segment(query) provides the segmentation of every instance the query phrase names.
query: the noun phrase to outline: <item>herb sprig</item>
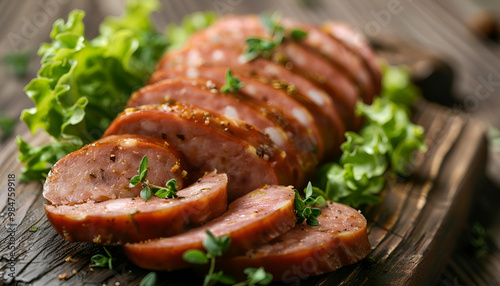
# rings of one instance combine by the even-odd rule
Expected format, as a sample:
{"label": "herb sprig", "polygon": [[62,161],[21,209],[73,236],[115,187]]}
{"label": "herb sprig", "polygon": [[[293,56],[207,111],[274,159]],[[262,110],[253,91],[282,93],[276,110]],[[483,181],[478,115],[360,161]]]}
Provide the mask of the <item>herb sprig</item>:
{"label": "herb sprig", "polygon": [[232,239],[228,236],[219,237],[215,237],[209,230],[206,230],[207,236],[203,241],[203,245],[207,252],[206,253],[202,251],[198,250],[190,250],[186,251],[183,255],[183,259],[189,263],[198,264],[204,265],[210,263],[209,271],[206,275],[204,281],[203,286],[214,285],[221,283],[227,285],[231,285],[235,283],[235,279],[231,276],[223,273],[223,271],[215,272],[215,265],[216,257],[220,257],[229,247]]}
{"label": "herb sprig", "polygon": [[105,249],[104,250],[108,256],[106,256],[102,254],[97,254],[92,256],[90,261],[94,263],[88,266],[90,267],[108,267],[109,269],[113,269],[112,263],[113,259],[114,259],[110,253],[106,248],[107,247],[102,247]]}
{"label": "herb sprig", "polygon": [[[261,14],[260,19],[262,23],[267,29],[271,35],[271,39],[264,39],[257,37],[250,37],[245,40],[247,45],[247,49],[245,50],[244,55],[247,61],[250,61],[258,57],[259,55],[265,58],[270,57],[271,53],[282,43],[284,39],[286,34],[286,30],[283,26],[279,24],[279,18],[274,14],[270,16]],[[301,40],[307,36],[307,32],[299,29],[292,29],[289,34],[292,40]]]}
{"label": "herb sprig", "polygon": [[139,286],[155,286],[157,281],[157,276],[156,272],[151,272],[144,276],[142,280],[140,281]]}
{"label": "herb sprig", "polygon": [[141,198],[147,201],[154,195],[161,198],[177,198],[177,181],[174,179],[169,180],[166,184],[166,188],[161,187],[151,184],[146,178],[148,171],[148,160],[147,156],[144,156],[141,161],[139,166],[138,175],[133,176],[130,180],[129,188],[136,187],[140,182],[144,186],[140,193]]}
{"label": "herb sprig", "polygon": [[215,272],[215,267],[216,257],[220,257],[229,247],[231,243],[231,239],[228,235],[221,237],[215,237],[212,232],[206,229],[207,236],[203,241],[203,246],[207,253],[199,250],[188,250],[183,255],[184,260],[190,263],[204,265],[210,263],[210,268],[204,279],[203,286],[210,286],[219,283],[227,285],[242,286],[248,285],[249,286],[263,286],[267,285],[272,281],[273,277],[271,274],[266,272],[263,267],[257,268],[246,268],[243,273],[247,274],[247,280],[237,283],[231,275],[223,273],[223,271],[219,271]]}
{"label": "herb sprig", "polygon": [[273,278],[273,274],[267,273],[263,267],[259,267],[258,269],[256,268],[246,268],[244,271],[245,274],[247,274],[247,280],[235,284],[232,286],[258,286],[256,285],[262,286],[267,285],[271,283]]}
{"label": "herb sprig", "polygon": [[320,225],[317,219],[321,214],[322,212],[320,208],[315,208],[314,206],[322,207],[326,206],[326,201],[324,197],[320,196],[313,197],[313,188],[311,182],[309,182],[305,190],[305,199],[302,198],[297,190],[295,190],[295,198],[294,202],[297,219],[297,224],[301,224],[305,220],[308,225],[315,226]]}
{"label": "herb sprig", "polygon": [[225,85],[221,87],[221,92],[225,93],[232,92],[238,92],[241,88],[245,86],[245,83],[241,82],[242,81],[238,78],[233,76],[232,72],[231,70],[227,70],[226,75],[226,81]]}

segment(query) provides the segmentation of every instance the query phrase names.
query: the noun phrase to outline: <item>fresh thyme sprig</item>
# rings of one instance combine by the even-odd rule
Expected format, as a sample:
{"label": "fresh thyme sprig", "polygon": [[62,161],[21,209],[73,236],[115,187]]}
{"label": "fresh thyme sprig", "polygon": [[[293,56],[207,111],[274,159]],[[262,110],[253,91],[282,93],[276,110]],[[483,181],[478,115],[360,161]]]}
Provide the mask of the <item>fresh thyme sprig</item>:
{"label": "fresh thyme sprig", "polygon": [[232,92],[238,92],[244,85],[245,87],[245,83],[241,82],[242,81],[238,78],[233,76],[232,72],[231,70],[227,70],[226,75],[226,81],[225,85],[221,87],[221,92],[225,93]]}
{"label": "fresh thyme sprig", "polygon": [[247,274],[247,280],[235,284],[232,286],[262,286],[267,285],[271,283],[273,278],[273,274],[267,273],[263,267],[259,267],[261,268],[246,268],[244,271],[245,274]]}
{"label": "fresh thyme sprig", "polygon": [[155,286],[157,281],[157,276],[156,272],[151,272],[144,276],[142,280],[140,281],[139,286]]}
{"label": "fresh thyme sprig", "polygon": [[320,207],[326,206],[326,200],[321,196],[313,197],[313,188],[311,182],[309,182],[305,190],[305,199],[302,198],[297,190],[295,190],[295,198],[294,202],[297,219],[297,223],[300,224],[305,220],[308,225],[315,226],[320,225],[317,219],[321,214],[322,212],[320,208],[316,208],[315,206]]}
{"label": "fresh thyme sprig", "polygon": [[206,275],[204,281],[203,286],[214,285],[221,283],[227,285],[231,285],[235,283],[235,279],[231,276],[223,273],[223,271],[215,272],[215,263],[216,257],[220,257],[228,248],[231,242],[230,236],[216,237],[208,230],[206,230],[207,236],[203,241],[203,245],[207,252],[206,253],[202,251],[198,250],[190,250],[186,251],[183,255],[183,259],[189,263],[198,264],[208,264],[210,261],[210,266],[209,271]]}
{"label": "fresh thyme sprig", "polygon": [[215,285],[219,283],[227,285],[242,286],[262,286],[267,285],[272,281],[273,277],[270,273],[265,272],[263,267],[257,268],[247,268],[243,271],[247,276],[247,280],[235,284],[236,282],[234,278],[230,275],[226,274],[221,271],[215,272],[215,267],[216,257],[220,257],[229,247],[231,243],[231,239],[228,235],[221,237],[216,237],[208,230],[206,230],[207,236],[203,241],[203,245],[207,253],[199,250],[188,250],[183,255],[184,260],[190,263],[203,265],[210,263],[209,271],[205,277],[203,286]]}
{"label": "fresh thyme sprig", "polygon": [[[279,19],[274,15],[269,16],[267,15],[260,15],[260,19],[263,25],[265,26],[272,36],[272,39],[264,39],[256,37],[250,37],[245,40],[247,45],[247,49],[245,50],[244,55],[247,61],[251,61],[259,56],[266,58],[270,57],[270,56],[274,49],[278,47],[283,41],[287,32],[283,26],[279,24]],[[299,29],[292,29],[289,33],[292,40],[300,41],[307,36],[307,32]]]}
{"label": "fresh thyme sprig", "polygon": [[147,156],[144,156],[141,161],[139,166],[138,175],[133,176],[130,180],[129,187],[132,188],[136,186],[140,183],[144,186],[140,193],[141,198],[147,201],[154,195],[161,198],[177,198],[177,181],[174,179],[169,180],[166,184],[166,188],[161,187],[154,185],[150,183],[146,179],[148,172],[148,160]]}
{"label": "fresh thyme sprig", "polygon": [[105,249],[104,250],[108,256],[106,256],[102,254],[97,254],[92,256],[90,261],[94,263],[88,266],[90,267],[108,267],[109,269],[113,269],[112,263],[113,259],[114,259],[110,253],[106,248],[107,247],[102,247]]}

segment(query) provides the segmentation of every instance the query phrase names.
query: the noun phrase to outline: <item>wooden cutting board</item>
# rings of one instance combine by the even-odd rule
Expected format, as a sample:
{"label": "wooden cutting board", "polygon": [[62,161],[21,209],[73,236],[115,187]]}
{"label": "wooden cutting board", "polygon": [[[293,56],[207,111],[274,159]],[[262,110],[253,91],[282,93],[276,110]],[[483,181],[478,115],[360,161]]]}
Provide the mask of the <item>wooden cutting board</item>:
{"label": "wooden cutting board", "polygon": [[[369,236],[373,249],[368,258],[354,265],[342,268],[332,273],[300,281],[301,285],[422,285],[435,282],[453,249],[455,241],[465,223],[475,180],[484,174],[486,151],[485,128],[476,121],[452,110],[422,100],[415,106],[413,121],[425,127],[428,152],[418,155],[413,174],[405,180],[393,177],[388,179],[387,185],[382,194],[382,204],[364,209],[363,213],[369,221]],[[16,181],[15,196],[14,226],[8,226],[7,186],[9,174],[20,174],[20,165],[16,159],[16,144],[11,142],[3,148],[0,160],[3,164],[0,168],[2,191],[0,195],[2,226],[0,230],[0,256],[9,258],[11,252],[9,240],[14,229],[15,280],[9,279],[10,272],[6,259],[0,261],[0,273],[5,282],[15,282],[19,285],[56,285],[60,284],[79,285],[135,285],[149,272],[131,265],[122,254],[120,247],[109,247],[116,260],[114,270],[100,269],[90,270],[88,266],[92,255],[103,252],[102,247],[89,243],[69,243],[57,234],[48,221],[43,210],[42,188],[40,183],[22,184]],[[201,279],[189,270],[159,274],[161,285],[201,285]],[[37,145],[47,140],[44,136],[36,136],[30,143]],[[59,280],[58,275],[68,274],[68,280]],[[37,227],[36,231],[30,231],[30,227]]]}
{"label": "wooden cutting board", "polygon": [[[374,250],[366,259],[354,265],[342,268],[332,273],[300,281],[300,285],[422,285],[435,283],[453,249],[455,240],[465,225],[470,199],[474,189],[474,182],[483,176],[486,156],[485,126],[452,109],[439,106],[422,100],[415,107],[413,121],[425,127],[428,152],[418,156],[413,174],[409,179],[390,178],[383,194],[383,202],[379,205],[364,209],[363,213],[369,221],[369,237]],[[3,146],[0,155],[0,184],[1,188],[0,197],[0,284],[14,283],[22,285],[136,285],[149,271],[137,268],[126,260],[119,247],[109,247],[116,260],[114,270],[100,269],[90,270],[88,266],[92,255],[104,252],[101,246],[88,243],[70,243],[61,238],[46,219],[43,207],[42,189],[39,183],[21,184],[16,180],[14,212],[9,217],[8,192],[8,174],[19,175],[21,166],[17,161],[17,147],[12,140]],[[159,273],[159,285],[201,285],[201,278],[189,270]],[[165,6],[162,19],[175,19],[192,10],[204,10],[197,6],[210,6],[210,2],[178,1]],[[80,5],[87,5],[88,16],[101,17],[106,11],[100,11],[98,3],[90,1]],[[40,134],[30,140],[29,144],[40,145],[49,139]],[[11,279],[8,260],[12,254],[15,259],[15,279]],[[418,58],[403,56],[398,59],[406,63],[416,62]],[[35,35],[37,46],[44,38],[47,32]],[[242,11],[253,12],[258,9],[252,3]],[[89,21],[89,31],[96,30],[97,21]],[[68,274],[68,280],[59,280],[58,275]],[[23,4],[27,10],[37,8],[30,4]],[[274,3],[290,9],[280,1]],[[303,10],[296,7],[290,13]],[[395,55],[393,49],[386,57]],[[67,11],[63,10],[60,16],[66,16]],[[340,16],[345,15],[344,10],[339,10]],[[14,225],[8,225],[12,216]],[[29,138],[29,134],[20,134],[25,138]],[[316,19],[312,13],[309,18]],[[7,21],[7,17],[0,19]]]}

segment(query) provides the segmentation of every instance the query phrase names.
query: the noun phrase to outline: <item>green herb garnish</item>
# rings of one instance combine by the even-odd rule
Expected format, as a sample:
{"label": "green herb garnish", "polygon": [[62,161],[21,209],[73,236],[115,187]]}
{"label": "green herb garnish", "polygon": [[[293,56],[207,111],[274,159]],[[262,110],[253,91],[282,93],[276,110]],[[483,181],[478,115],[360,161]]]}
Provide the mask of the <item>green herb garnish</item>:
{"label": "green herb garnish", "polygon": [[494,126],[490,126],[489,130],[488,131],[488,139],[489,143],[492,148],[493,151],[498,152],[500,151],[500,130]]}
{"label": "green herb garnish", "polygon": [[30,233],[31,232],[36,232],[38,228],[39,227],[33,227],[35,226],[29,228]]}
{"label": "green herb garnish", "polygon": [[[268,30],[272,37],[272,40],[255,37],[251,37],[246,39],[247,48],[244,53],[245,58],[249,61],[254,59],[259,56],[266,58],[270,57],[274,49],[280,45],[283,41],[286,33],[284,27],[279,24],[280,18],[278,14],[275,13],[270,16],[263,14],[259,16],[262,23],[264,27]],[[301,40],[307,36],[307,32],[299,29],[294,29],[290,31],[290,37],[294,40]]]}
{"label": "green herb garnish", "polygon": [[16,52],[8,54],[4,56],[3,61],[14,74],[16,76],[20,78],[22,78],[26,76],[28,71],[29,64],[31,59],[31,53],[30,51],[26,51],[24,52]]}
{"label": "green herb garnish", "polygon": [[131,93],[145,83],[155,68],[156,63],[167,47],[165,36],[156,32],[149,15],[159,8],[159,2],[155,0],[128,0],[124,15],[117,17],[107,17],[99,27],[100,34],[94,39],[85,38],[83,20],[85,13],[79,10],[73,10],[69,15],[67,21],[60,19],[54,23],[50,36],[51,42],[42,44],[38,51],[41,58],[41,67],[36,76],[25,88],[26,93],[34,103],[34,107],[23,110],[21,117],[33,134],[40,128],[53,138],[47,146],[31,147],[20,137],[16,139],[20,153],[20,161],[25,164],[20,177],[22,181],[35,180],[43,180],[54,163],[63,156],[82,147],[83,145],[99,139],[109,124],[124,107]]}
{"label": "green herb garnish", "polygon": [[139,286],[155,286],[157,281],[157,275],[155,272],[151,272],[144,276],[142,280],[140,281]]}
{"label": "green herb garnish", "polygon": [[246,39],[247,48],[244,53],[245,58],[250,61],[260,56],[267,58],[270,56],[274,49],[280,45],[284,39],[285,31],[283,27],[279,25],[274,14],[273,16],[260,15],[260,19],[263,24],[269,31],[272,36],[272,40],[264,39],[256,37],[251,37]]}
{"label": "green herb garnish", "polygon": [[150,183],[146,179],[148,172],[148,160],[147,156],[144,156],[141,161],[139,166],[138,175],[133,176],[130,180],[129,188],[136,187],[140,182],[144,186],[140,193],[140,197],[147,201],[151,198],[153,194],[158,197],[163,198],[177,198],[177,181],[174,179],[170,179],[166,184],[166,188],[161,187],[154,185]]}
{"label": "green herb garnish", "polygon": [[183,254],[183,258],[186,262],[203,265],[210,263],[209,271],[205,277],[203,286],[214,285],[218,283],[227,285],[242,286],[249,285],[247,286],[267,285],[272,281],[273,276],[265,271],[263,267],[257,269],[253,268],[247,268],[243,271],[247,276],[247,280],[235,284],[235,279],[230,275],[226,274],[221,271],[215,272],[215,267],[216,257],[220,257],[229,247],[232,239],[227,235],[222,237],[217,238],[208,230],[206,230],[207,236],[203,241],[203,245],[207,253],[199,250],[188,250]]}
{"label": "green herb garnish", "polygon": [[245,52],[244,51],[244,55],[247,61],[250,61],[258,57],[259,55],[265,57],[263,58],[268,58],[271,54],[272,52],[278,45],[274,42],[270,40],[263,39],[255,37],[251,37],[246,39],[247,48]]}
{"label": "green herb garnish", "polygon": [[309,182],[304,192],[305,194],[305,199],[302,199],[298,191],[295,189],[295,197],[294,202],[297,219],[297,224],[301,224],[305,220],[308,225],[315,226],[319,225],[317,219],[321,214],[322,212],[320,208],[315,208],[312,206],[318,206],[322,207],[326,206],[326,201],[323,196],[319,196],[313,197],[313,188],[311,182]]}
{"label": "green herb garnish", "polygon": [[290,33],[290,35],[293,40],[300,41],[307,37],[308,33],[306,31],[299,29],[292,29]]}
{"label": "green herb garnish", "polygon": [[377,195],[383,188],[385,184],[385,174],[388,168],[392,173],[406,176],[410,174],[415,151],[425,151],[426,147],[424,141],[423,128],[412,123],[409,117],[409,106],[413,101],[408,99],[414,99],[418,98],[415,87],[410,83],[408,71],[404,68],[387,66],[384,70],[383,90],[381,96],[375,99],[372,105],[358,104],[356,110],[358,114],[365,116],[365,124],[359,133],[345,132],[346,140],[341,146],[343,153],[338,161],[325,164],[319,168],[314,185],[320,187],[318,191],[328,199],[355,207],[366,204],[375,204],[381,201]]}
{"label": "green herb garnish", "polygon": [[216,257],[220,257],[229,247],[232,239],[228,236],[220,237],[216,238],[209,230],[206,230],[207,236],[203,241],[203,245],[207,253],[199,250],[192,250],[186,251],[183,255],[183,259],[189,263],[198,264],[206,264],[210,263],[210,267],[208,272],[205,277],[204,281],[203,286],[214,285],[221,283],[227,285],[231,285],[235,283],[235,279],[231,276],[223,273],[223,271],[215,272],[215,267]]}
{"label": "green herb garnish", "polygon": [[181,47],[191,34],[208,26],[215,21],[218,17],[217,13],[209,11],[205,12],[196,12],[188,15],[183,18],[181,24],[177,25],[174,23],[169,24],[166,29],[166,36],[170,43],[170,48],[175,49]]}
{"label": "green herb garnish", "polygon": [[104,247],[103,246],[104,250],[108,256],[106,256],[102,254],[97,254],[91,257],[91,262],[93,262],[94,263],[88,266],[90,267],[108,267],[109,269],[113,269],[112,262],[114,258],[112,258],[112,256],[108,250],[107,251],[106,247]]}
{"label": "green herb garnish", "polygon": [[1,137],[1,139],[4,140],[12,135],[13,132],[16,124],[16,120],[7,115],[3,114],[1,114],[0,117],[0,131],[2,132]]}
{"label": "green herb garnish", "polygon": [[471,231],[471,235],[470,242],[474,249],[475,256],[478,258],[485,254],[486,252],[487,254],[490,249],[490,247],[488,243],[488,238],[489,234],[487,230],[478,222],[474,222]]}
{"label": "green herb garnish", "polygon": [[247,280],[235,284],[232,286],[257,286],[257,285],[261,286],[268,285],[272,282],[273,276],[272,274],[266,272],[264,268],[260,267],[261,268],[246,268],[244,271],[245,274],[247,274]]}
{"label": "green herb garnish", "polygon": [[234,77],[231,70],[228,70],[226,73],[226,81],[225,85],[221,87],[221,91],[224,93],[233,92],[238,92],[244,85],[245,87],[245,83],[241,82],[242,81],[238,78]]}

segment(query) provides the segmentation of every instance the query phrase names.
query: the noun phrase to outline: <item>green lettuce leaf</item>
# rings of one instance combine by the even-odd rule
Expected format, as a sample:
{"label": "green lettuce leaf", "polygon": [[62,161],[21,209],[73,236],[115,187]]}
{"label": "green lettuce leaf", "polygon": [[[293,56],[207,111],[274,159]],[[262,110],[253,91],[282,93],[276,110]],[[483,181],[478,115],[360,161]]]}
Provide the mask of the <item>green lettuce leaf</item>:
{"label": "green lettuce leaf", "polygon": [[91,40],[85,38],[83,20],[85,13],[79,10],[70,11],[67,21],[60,19],[56,21],[50,34],[51,42],[42,44],[38,52],[41,57],[41,67],[36,77],[25,88],[26,93],[36,105],[22,112],[21,119],[26,123],[33,134],[41,129],[48,133],[54,140],[49,145],[33,148],[20,138],[17,139],[20,155],[19,160],[25,164],[21,177],[26,180],[44,179],[50,166],[63,156],[99,138],[118,113],[122,111],[131,93],[143,85],[154,69],[156,63],[167,47],[168,40],[161,34],[156,32],[150,20],[150,14],[160,6],[156,0],[141,1],[127,1],[126,13],[120,17],[111,17],[104,20],[100,27],[100,35]]}
{"label": "green lettuce leaf", "polygon": [[196,12],[191,14],[184,17],[181,24],[177,25],[174,23],[169,24],[166,29],[166,34],[171,44],[171,48],[174,49],[181,47],[191,34],[195,32],[208,26],[217,19],[218,15],[214,12],[209,11],[205,12]]}

